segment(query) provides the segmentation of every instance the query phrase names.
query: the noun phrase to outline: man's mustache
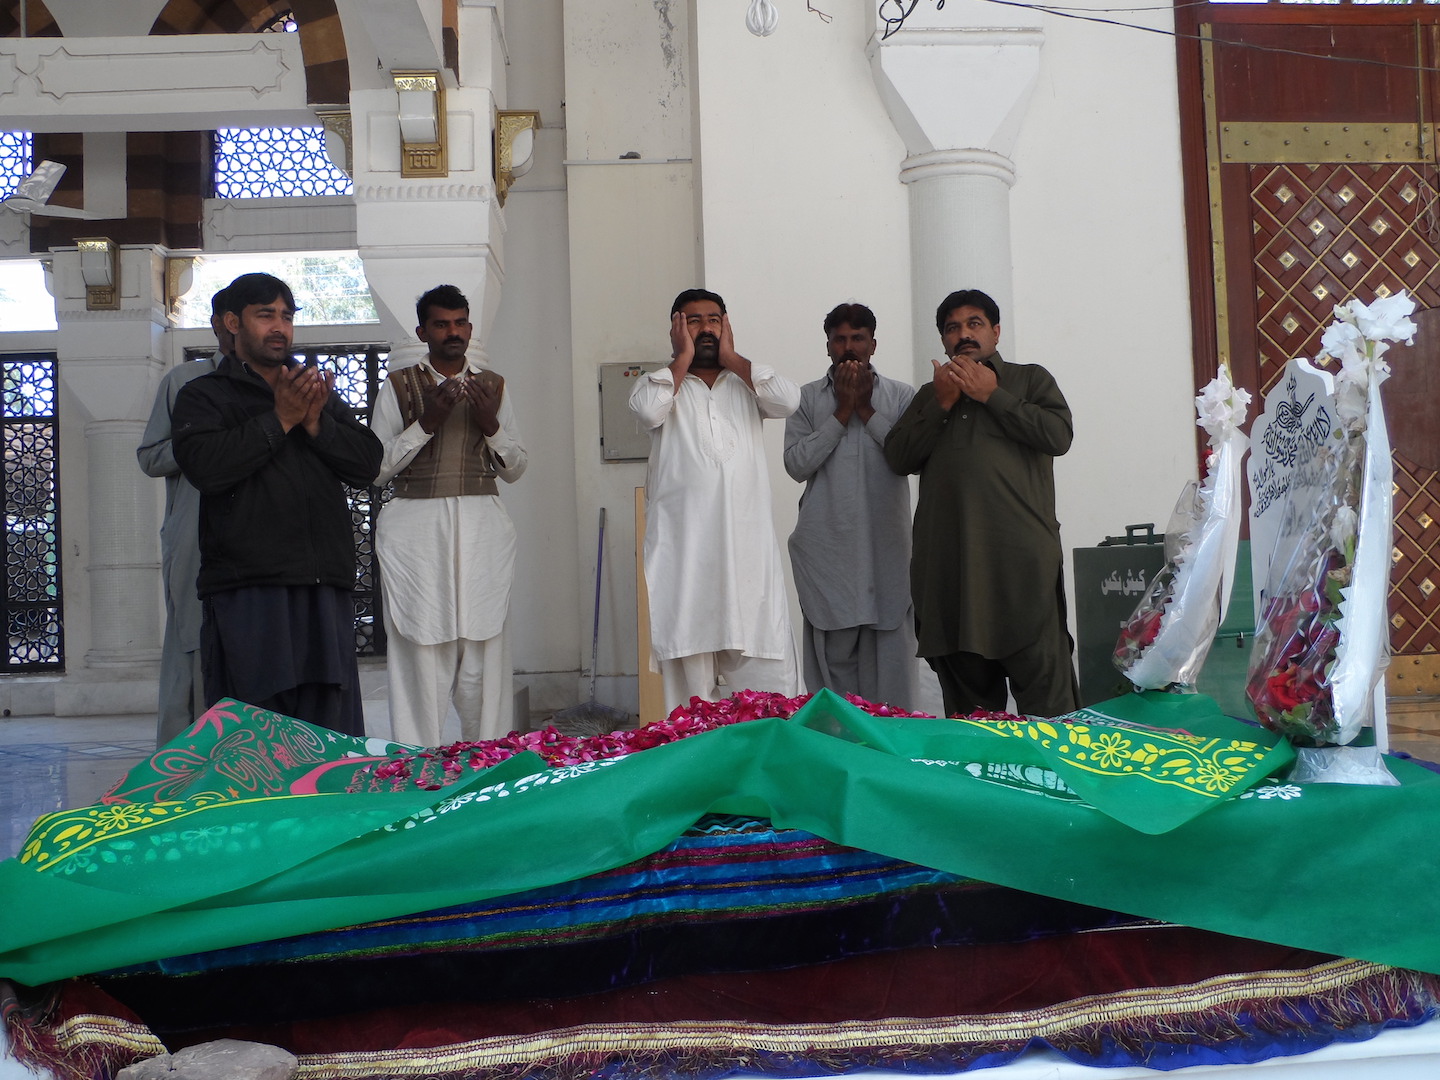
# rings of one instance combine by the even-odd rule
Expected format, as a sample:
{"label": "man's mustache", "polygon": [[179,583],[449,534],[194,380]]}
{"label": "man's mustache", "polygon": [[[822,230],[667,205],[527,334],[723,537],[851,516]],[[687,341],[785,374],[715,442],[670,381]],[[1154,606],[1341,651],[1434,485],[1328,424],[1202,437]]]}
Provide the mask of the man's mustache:
{"label": "man's mustache", "polygon": [[718,337],[708,332],[701,332],[694,340],[697,346],[703,343],[718,347]]}
{"label": "man's mustache", "polygon": [[444,345],[457,344],[465,344],[464,338],[457,336],[453,336],[445,339]]}
{"label": "man's mustache", "polygon": [[979,342],[973,339],[963,338],[956,342],[952,355],[961,351],[964,347],[968,346],[977,349],[981,348]]}

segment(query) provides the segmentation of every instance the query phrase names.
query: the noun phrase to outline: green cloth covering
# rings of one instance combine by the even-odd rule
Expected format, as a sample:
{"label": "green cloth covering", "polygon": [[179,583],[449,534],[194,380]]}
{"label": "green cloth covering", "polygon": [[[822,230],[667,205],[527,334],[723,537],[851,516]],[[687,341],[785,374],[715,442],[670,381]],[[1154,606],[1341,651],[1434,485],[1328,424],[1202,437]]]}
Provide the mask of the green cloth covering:
{"label": "green cloth covering", "polygon": [[[249,797],[211,794],[180,802],[101,806],[44,817],[19,858],[0,864],[0,977],[31,984],[148,960],[432,909],[567,881],[625,864],[664,846],[706,812],[752,814],[841,843],[996,884],[1244,937],[1440,973],[1440,868],[1425,854],[1440,811],[1440,777],[1401,759],[1389,761],[1400,787],[1290,786],[1272,779],[1289,765],[1290,751],[1268,734],[1225,717],[1202,695],[1132,694],[1060,721],[1015,723],[872,717],[824,691],[792,718],[740,723],[618,759],[550,769],[527,753],[441,789],[351,794],[274,794],[275,784],[250,785]],[[298,790],[314,764],[274,761],[275,777]],[[360,749],[335,741],[334,758]],[[216,736],[234,741],[244,724]]]}

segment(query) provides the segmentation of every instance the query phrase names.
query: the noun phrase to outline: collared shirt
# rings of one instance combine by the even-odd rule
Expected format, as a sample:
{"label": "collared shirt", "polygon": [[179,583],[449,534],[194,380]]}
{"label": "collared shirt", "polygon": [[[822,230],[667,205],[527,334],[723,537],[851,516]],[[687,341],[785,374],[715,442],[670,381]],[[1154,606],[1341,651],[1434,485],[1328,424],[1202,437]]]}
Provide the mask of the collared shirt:
{"label": "collared shirt", "polygon": [[[376,545],[385,586],[387,610],[397,631],[410,640],[427,646],[463,639],[484,641],[503,630],[514,573],[517,539],[513,524],[497,495],[465,495],[434,498],[389,500],[380,514],[376,528]],[[370,426],[385,447],[378,484],[383,484],[401,472],[432,437],[417,422],[405,426],[392,380],[386,380],[377,398]],[[499,430],[485,440],[495,455],[497,476],[511,484],[520,479],[529,461],[515,420],[507,381],[498,411]],[[445,379],[426,359],[421,361],[439,383]],[[486,366],[467,356],[467,370],[478,371]],[[462,400],[455,408],[468,407]]]}
{"label": "collared shirt", "polygon": [[232,356],[225,357],[214,372],[187,383],[178,394],[173,411],[173,451],[186,477],[202,493],[200,517],[201,566],[198,589],[202,597],[225,590],[260,585],[330,585],[351,590],[355,580],[355,531],[344,485],[363,488],[373,483],[382,455],[381,443],[356,418],[338,394],[330,393],[320,414],[315,436],[296,424],[287,434],[275,410],[274,392],[268,383]]}
{"label": "collared shirt", "polygon": [[[379,391],[371,420],[371,428],[384,444],[385,451],[380,472],[375,483],[383,486],[408,465],[410,461],[432,438],[417,421],[407,426],[404,422],[394,388],[388,378]],[[497,458],[497,474],[508,483],[514,483],[524,472],[529,460],[515,421],[507,383],[498,412],[499,431],[485,439]],[[428,357],[418,364],[428,369],[438,385],[447,379],[430,364]],[[466,370],[478,372],[488,367],[477,359],[466,356]]]}
{"label": "collared shirt", "polygon": [[762,419],[788,416],[799,404],[800,388],[767,366],[752,364],[753,389],[731,371],[721,371],[712,388],[690,373],[677,389],[668,367],[638,379],[629,407],[653,438],[647,473],[644,563],[650,606],[652,651],[658,661],[731,649],[763,659],[782,659],[793,646],[781,555],[774,530],[769,482],[762,437]]}
{"label": "collared shirt", "polygon": [[1073,435],[1071,412],[1053,377],[1042,366],[1008,364],[997,354],[988,362],[997,374],[998,386],[984,405],[963,395],[948,412],[939,405],[932,383],[921,388],[886,440],[885,457],[895,472],[920,474],[911,579],[921,656],[937,656],[963,651],[1000,659],[1034,643],[1040,629],[1052,619],[1061,594],[1062,550],[1055,510],[1053,459],[1069,450]]}
{"label": "collared shirt", "polygon": [[875,414],[864,424],[855,416],[843,427],[834,415],[837,404],[832,372],[802,387],[800,406],[786,421],[784,460],[791,478],[805,483],[796,526],[788,545],[800,606],[809,624],[825,631],[861,626],[890,630],[899,626],[910,609],[909,578],[911,519],[909,481],[891,470],[882,452],[886,436],[916,393],[913,387],[877,374],[870,402]]}

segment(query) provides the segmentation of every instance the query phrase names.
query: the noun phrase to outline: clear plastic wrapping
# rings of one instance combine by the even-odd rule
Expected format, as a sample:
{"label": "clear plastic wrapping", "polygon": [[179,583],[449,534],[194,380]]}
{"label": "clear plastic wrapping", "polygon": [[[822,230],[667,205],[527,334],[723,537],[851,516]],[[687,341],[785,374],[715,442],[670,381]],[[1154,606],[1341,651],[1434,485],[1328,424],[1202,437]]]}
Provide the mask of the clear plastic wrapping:
{"label": "clear plastic wrapping", "polygon": [[1356,300],[1335,308],[1336,321],[1324,332],[1320,362],[1341,361],[1333,380],[1336,427],[1314,461],[1320,482],[1293,486],[1282,520],[1281,540],[1273,554],[1246,689],[1261,722],[1305,747],[1342,746],[1352,743],[1366,727],[1375,727],[1382,749],[1385,741],[1381,680],[1389,661],[1387,608],[1392,530],[1392,464],[1380,388],[1390,371],[1383,358],[1389,342],[1414,338],[1413,303],[1403,292],[1367,306]]}
{"label": "clear plastic wrapping", "polygon": [[1224,365],[1196,401],[1199,425],[1208,432],[1211,446],[1203,482],[1186,485],[1166,532],[1166,562],[1122,629],[1113,657],[1116,667],[1140,690],[1195,685],[1229,602],[1241,521],[1241,464],[1248,441],[1238,428],[1244,423],[1250,395],[1232,384],[1228,368]]}

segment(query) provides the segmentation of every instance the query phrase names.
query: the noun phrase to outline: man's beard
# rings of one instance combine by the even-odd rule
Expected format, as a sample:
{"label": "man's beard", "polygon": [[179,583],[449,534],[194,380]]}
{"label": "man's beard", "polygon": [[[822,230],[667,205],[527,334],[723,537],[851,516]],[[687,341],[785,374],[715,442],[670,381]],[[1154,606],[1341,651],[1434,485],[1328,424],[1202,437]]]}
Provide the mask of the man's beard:
{"label": "man's beard", "polygon": [[716,368],[721,366],[719,360],[719,343],[717,338],[709,334],[701,334],[694,340],[695,350],[692,366],[702,368]]}
{"label": "man's beard", "polygon": [[290,354],[290,343],[279,336],[258,338],[246,336],[239,336],[235,348],[238,358],[249,364],[265,367],[277,367],[288,366],[292,358]]}

